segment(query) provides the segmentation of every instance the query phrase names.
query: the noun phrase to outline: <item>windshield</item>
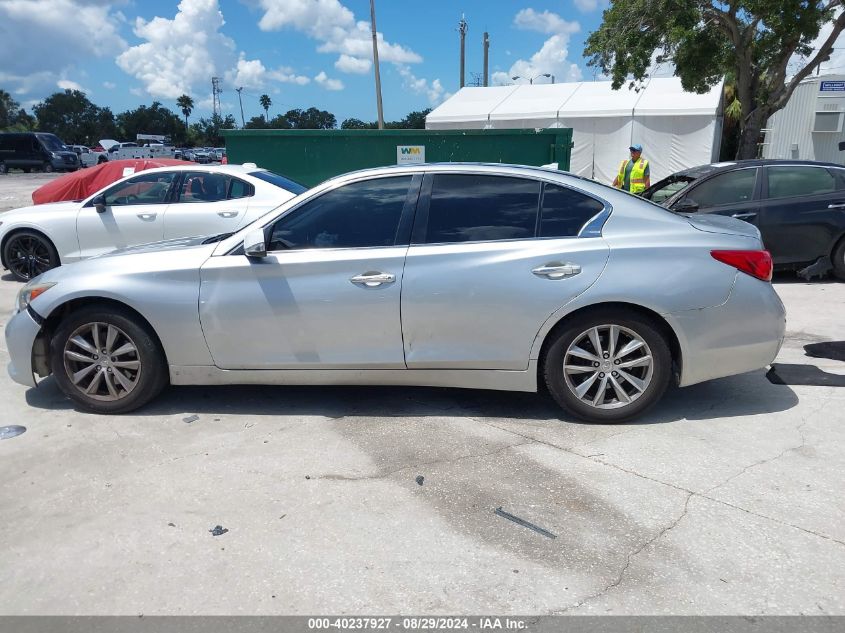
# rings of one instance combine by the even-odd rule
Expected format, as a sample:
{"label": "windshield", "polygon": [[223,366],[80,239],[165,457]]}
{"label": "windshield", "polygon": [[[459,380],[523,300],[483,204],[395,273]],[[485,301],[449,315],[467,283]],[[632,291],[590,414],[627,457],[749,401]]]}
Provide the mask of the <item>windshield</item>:
{"label": "windshield", "polygon": [[52,134],[38,134],[37,136],[42,145],[49,151],[63,151],[68,149],[59,138]]}
{"label": "windshield", "polygon": [[648,198],[655,203],[661,203],[686,187],[689,183],[695,181],[690,177],[678,177],[677,180],[668,179],[666,183],[661,185],[657,185],[652,191],[648,192]]}
{"label": "windshield", "polygon": [[297,195],[307,190],[306,187],[292,180],[269,171],[261,171],[251,172],[250,175]]}

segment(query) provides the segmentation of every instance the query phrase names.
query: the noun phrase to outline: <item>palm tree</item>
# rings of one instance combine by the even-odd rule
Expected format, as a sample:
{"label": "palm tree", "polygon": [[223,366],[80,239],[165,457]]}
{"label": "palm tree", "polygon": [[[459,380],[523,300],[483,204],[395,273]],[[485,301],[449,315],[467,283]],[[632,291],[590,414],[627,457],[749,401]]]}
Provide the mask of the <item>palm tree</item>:
{"label": "palm tree", "polygon": [[269,120],[269,108],[272,104],[271,98],[266,94],[262,94],[259,99],[260,105],[264,109],[265,113],[265,122]]}
{"label": "palm tree", "polygon": [[190,96],[183,94],[178,98],[176,102],[178,107],[180,107],[182,112],[185,117],[185,124],[187,130],[188,124],[188,118],[191,113],[194,106],[194,101]]}

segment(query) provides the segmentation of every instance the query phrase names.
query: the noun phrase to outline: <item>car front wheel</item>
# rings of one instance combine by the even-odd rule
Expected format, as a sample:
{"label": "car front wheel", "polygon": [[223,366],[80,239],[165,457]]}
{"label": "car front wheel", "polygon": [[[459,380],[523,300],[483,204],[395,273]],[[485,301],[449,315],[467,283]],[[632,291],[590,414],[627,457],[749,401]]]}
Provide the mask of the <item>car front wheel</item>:
{"label": "car front wheel", "polygon": [[48,270],[60,265],[59,257],[53,244],[44,236],[38,233],[30,231],[21,231],[11,235],[3,246],[3,260],[9,270],[16,280],[25,282]]}
{"label": "car front wheel", "polygon": [[580,419],[598,423],[617,423],[627,421],[642,414],[660,399],[668,386],[672,371],[672,358],[666,339],[649,319],[634,311],[620,310],[598,310],[583,319],[574,320],[559,332],[547,350],[543,365],[545,381],[549,391],[560,406]]}
{"label": "car front wheel", "polygon": [[69,398],[84,408],[99,413],[114,414],[128,412],[144,405],[156,396],[168,384],[168,368],[160,344],[148,325],[129,311],[105,306],[93,306],[73,313],[60,323],[51,341],[51,367],[60,388]]}

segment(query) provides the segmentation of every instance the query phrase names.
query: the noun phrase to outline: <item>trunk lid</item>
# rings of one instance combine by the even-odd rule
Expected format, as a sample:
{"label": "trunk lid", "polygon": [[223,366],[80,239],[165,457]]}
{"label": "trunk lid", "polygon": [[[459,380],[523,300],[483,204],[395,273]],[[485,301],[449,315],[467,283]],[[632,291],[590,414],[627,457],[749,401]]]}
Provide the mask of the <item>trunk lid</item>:
{"label": "trunk lid", "polygon": [[754,225],[748,222],[731,217],[711,214],[679,214],[687,220],[692,227],[700,231],[712,233],[716,233],[749,237],[761,241],[761,236],[758,228]]}

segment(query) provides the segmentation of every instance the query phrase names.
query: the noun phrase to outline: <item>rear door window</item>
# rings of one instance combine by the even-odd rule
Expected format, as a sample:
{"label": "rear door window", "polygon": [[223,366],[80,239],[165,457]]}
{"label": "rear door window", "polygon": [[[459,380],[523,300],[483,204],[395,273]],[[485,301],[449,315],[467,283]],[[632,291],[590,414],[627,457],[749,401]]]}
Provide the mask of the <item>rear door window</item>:
{"label": "rear door window", "polygon": [[120,183],[104,193],[106,206],[114,206],[150,204],[161,204],[167,202],[167,195],[176,172],[144,173]]}
{"label": "rear door window", "polygon": [[435,174],[433,178],[427,221],[422,243],[444,243],[531,238],[535,237],[539,203],[540,182],[521,178],[467,174]]}
{"label": "rear door window", "polygon": [[728,172],[715,176],[695,186],[684,198],[693,201],[701,208],[715,207],[721,205],[743,203],[753,200],[758,168],[748,168]]}
{"label": "rear door window", "polygon": [[604,204],[597,200],[577,191],[564,187],[546,183],[543,190],[539,237],[574,237],[578,235],[584,225],[593,217],[604,209]]}
{"label": "rear door window", "polygon": [[826,168],[809,166],[771,166],[767,168],[768,182],[768,199],[808,196],[831,193],[836,190],[836,183],[834,177]]}

